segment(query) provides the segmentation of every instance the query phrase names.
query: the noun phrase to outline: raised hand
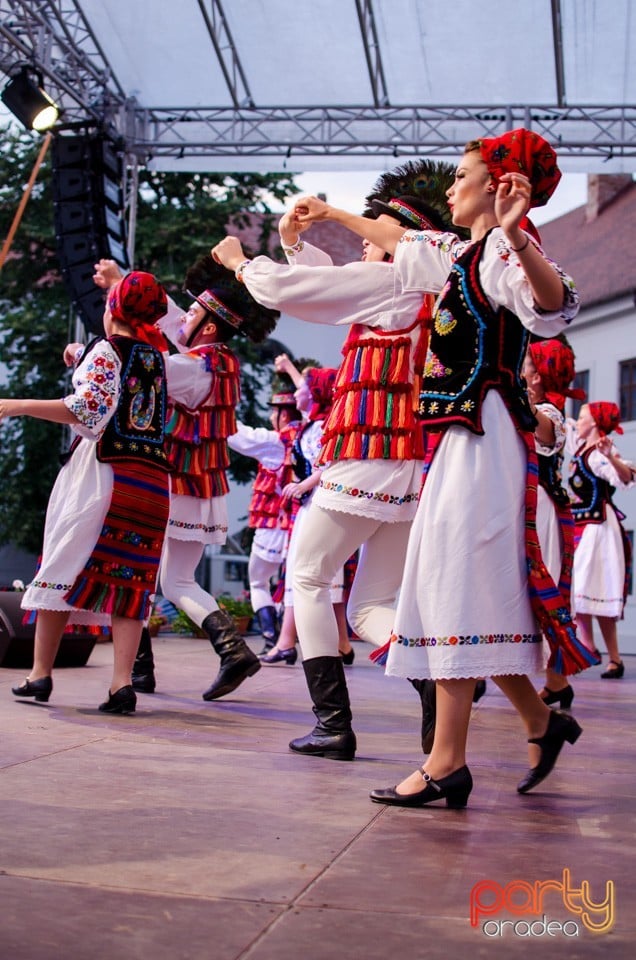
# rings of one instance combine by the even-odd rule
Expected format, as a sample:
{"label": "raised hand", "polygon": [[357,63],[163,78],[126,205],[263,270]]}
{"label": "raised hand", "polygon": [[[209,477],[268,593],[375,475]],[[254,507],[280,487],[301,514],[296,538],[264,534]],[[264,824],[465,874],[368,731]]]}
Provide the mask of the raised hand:
{"label": "raised hand", "polygon": [[285,213],[281,218],[278,225],[278,230],[283,244],[287,246],[293,246],[298,240],[299,236],[311,226],[311,222],[301,223],[296,216],[294,210]]}
{"label": "raised hand", "polygon": [[298,199],[295,204],[293,210],[294,217],[299,224],[308,226],[313,222],[331,219],[330,216],[332,208],[324,201],[312,196],[306,196]]}
{"label": "raised hand", "polygon": [[227,236],[211,249],[211,257],[218,263],[230,270],[235,270],[246,258],[240,241],[237,237],[231,236]]}
{"label": "raised hand", "polygon": [[501,176],[497,189],[495,199],[495,213],[498,223],[506,233],[515,229],[526,214],[530,206],[531,189],[529,180],[524,174],[516,173],[506,173]]}
{"label": "raised hand", "polygon": [[94,267],[95,272],[93,276],[94,283],[99,287],[106,290],[119,281],[124,275],[115,261],[108,259],[100,259]]}
{"label": "raised hand", "polygon": [[83,349],[84,345],[79,342],[71,342],[65,348],[63,354],[63,360],[66,367],[71,367],[75,365],[79,351]]}

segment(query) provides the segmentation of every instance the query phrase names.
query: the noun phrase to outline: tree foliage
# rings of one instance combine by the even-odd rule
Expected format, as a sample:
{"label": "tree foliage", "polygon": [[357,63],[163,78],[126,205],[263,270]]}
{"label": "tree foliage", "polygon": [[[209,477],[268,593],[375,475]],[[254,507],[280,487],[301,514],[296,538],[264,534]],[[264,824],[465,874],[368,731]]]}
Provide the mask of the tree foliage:
{"label": "tree foliage", "polygon": [[[0,388],[5,396],[50,398],[64,395],[68,389],[68,375],[61,361],[63,346],[74,337],[75,318],[61,274],[56,249],[51,163],[48,155],[43,163],[8,256],[0,274]],[[186,268],[227,232],[228,226],[247,227],[250,213],[257,213],[258,230],[251,229],[252,254],[266,252],[277,221],[269,205],[272,199],[281,201],[298,190],[288,174],[158,173],[143,169],[140,173],[134,267],[156,273],[176,301],[184,306],[188,302],[181,289]],[[3,486],[0,501],[0,544],[12,543],[34,553],[40,549],[46,504],[59,466],[59,455],[67,439],[59,426],[27,418],[15,418],[0,425],[0,468]],[[0,130],[0,236],[6,238],[43,140],[8,127]],[[264,383],[269,382],[272,358],[282,347],[275,340],[256,347],[237,337],[231,345],[241,357],[243,399],[238,414],[253,425],[267,422],[262,400]],[[234,459],[231,470],[235,481],[246,482],[253,474],[253,467],[246,458]]]}

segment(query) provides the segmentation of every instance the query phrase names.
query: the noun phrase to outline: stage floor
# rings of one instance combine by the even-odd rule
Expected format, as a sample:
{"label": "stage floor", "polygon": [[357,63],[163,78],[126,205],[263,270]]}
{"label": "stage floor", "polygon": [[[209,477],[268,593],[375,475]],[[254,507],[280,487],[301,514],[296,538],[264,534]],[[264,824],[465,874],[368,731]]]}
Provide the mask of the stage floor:
{"label": "stage floor", "polygon": [[[626,657],[626,676],[619,682],[599,680],[600,667],[576,679],[573,712],[585,730],[575,747],[566,744],[555,772],[531,794],[519,796],[514,788],[527,767],[524,734],[515,713],[492,683],[473,711],[468,757],[475,784],[466,811],[453,811],[440,804],[417,810],[390,808],[369,802],[369,789],[394,784],[421,762],[419,699],[408,682],[386,677],[366,660],[369,648],[355,642],[356,662],[347,671],[359,751],[354,763],[295,756],[287,742],[314,726],[301,665],[264,668],[228,698],[208,704],[200,696],[216,673],[218,660],[205,640],[164,636],[155,641],[158,693],[138,696],[137,714],[118,718],[96,712],[110,682],[111,645],[97,645],[86,667],[59,669],[49,704],[15,700],[9,692],[25,672],[0,668],[0,957],[15,960],[378,960],[491,958],[632,958],[636,938],[634,831],[635,803],[636,657]],[[250,646],[260,649],[261,637],[249,637]]]}

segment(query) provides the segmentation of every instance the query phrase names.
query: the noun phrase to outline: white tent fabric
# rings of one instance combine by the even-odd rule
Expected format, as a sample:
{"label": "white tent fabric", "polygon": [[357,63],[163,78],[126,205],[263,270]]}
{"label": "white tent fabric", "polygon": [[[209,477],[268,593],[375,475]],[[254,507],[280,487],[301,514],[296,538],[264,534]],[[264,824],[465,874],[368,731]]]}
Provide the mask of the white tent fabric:
{"label": "white tent fabric", "polygon": [[309,170],[316,169],[376,169],[412,155],[456,156],[460,145],[472,136],[491,135],[513,126],[531,125],[559,147],[563,170],[630,171],[636,157],[636,13],[633,0],[355,0],[107,0],[51,0],[44,5],[33,0],[0,0],[0,65],[4,71],[30,51],[57,92],[69,120],[78,120],[89,106],[94,117],[101,109],[143,159],[159,169]]}

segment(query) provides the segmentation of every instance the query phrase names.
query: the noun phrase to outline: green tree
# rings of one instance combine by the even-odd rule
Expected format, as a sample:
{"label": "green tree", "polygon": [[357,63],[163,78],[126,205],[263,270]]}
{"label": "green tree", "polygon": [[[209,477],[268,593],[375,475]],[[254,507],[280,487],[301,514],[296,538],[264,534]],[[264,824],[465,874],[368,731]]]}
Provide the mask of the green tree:
{"label": "green tree", "polygon": [[[57,397],[65,394],[69,379],[60,359],[64,344],[74,337],[74,315],[60,272],[56,248],[50,153],[43,163],[10,252],[0,274],[0,388],[5,396]],[[269,208],[270,197],[280,201],[297,191],[290,175],[157,173],[141,170],[134,267],[154,271],[179,303],[187,303],[181,289],[185,269],[225,233],[228,224],[246,227],[250,213],[258,213],[257,228],[250,231],[252,254],[266,251],[277,220]],[[12,543],[34,553],[40,549],[46,503],[59,466],[59,454],[65,445],[64,431],[58,426],[23,417],[0,424],[0,474],[3,482],[0,500],[0,544]],[[0,237],[6,237],[43,140],[9,126],[0,129]],[[243,401],[239,413],[248,423],[265,423],[266,412],[262,405],[263,384],[269,381],[272,357],[281,347],[274,341],[257,349],[238,337],[232,344],[242,358]],[[244,483],[254,472],[251,462],[243,458],[232,461],[233,480]]]}

